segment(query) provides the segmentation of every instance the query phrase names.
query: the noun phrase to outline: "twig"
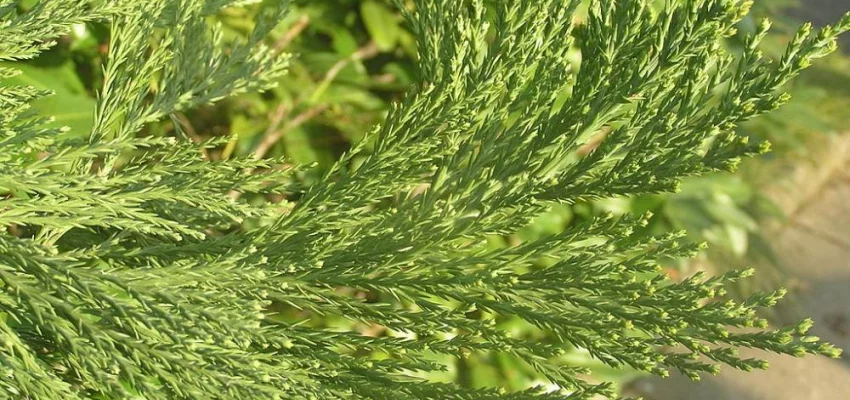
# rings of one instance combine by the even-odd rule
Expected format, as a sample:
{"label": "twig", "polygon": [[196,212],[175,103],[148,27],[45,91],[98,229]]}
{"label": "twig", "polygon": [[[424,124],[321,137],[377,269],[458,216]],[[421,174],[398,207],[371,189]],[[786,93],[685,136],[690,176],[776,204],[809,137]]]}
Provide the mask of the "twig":
{"label": "twig", "polygon": [[310,102],[315,102],[327,89],[336,77],[349,65],[354,62],[374,57],[380,52],[374,41],[371,41],[364,46],[360,48],[349,56],[340,60],[331,67],[327,72],[325,76],[310,97]]}
{"label": "twig", "polygon": [[[177,112],[171,115],[174,121],[178,122],[180,126],[184,131],[184,133],[195,143],[199,143],[203,141],[192,125],[190,120],[183,113]],[[205,160],[209,160],[210,158],[208,153],[205,148],[201,148],[200,151],[202,155]]]}
{"label": "twig", "polygon": [[274,47],[275,51],[279,52],[290,45],[293,40],[302,32],[306,29],[310,22],[309,16],[305,15],[300,17],[298,21],[275,43]]}
{"label": "twig", "polygon": [[333,81],[339,73],[348,65],[353,62],[371,58],[376,56],[379,51],[377,46],[373,40],[363,46],[346,58],[339,61],[330,68],[323,81]]}
{"label": "twig", "polygon": [[305,111],[286,123],[283,127],[266,134],[260,144],[258,145],[253,154],[254,159],[258,160],[264,157],[268,152],[280,139],[285,133],[302,125],[328,109],[330,105],[322,104],[313,107]]}
{"label": "twig", "polygon": [[[304,124],[327,110],[330,106],[326,104],[318,104],[306,110],[284,124],[284,120],[290,113],[291,109],[284,104],[280,104],[276,109],[269,126],[264,134],[262,141],[256,147],[252,155],[255,160],[262,159],[281,138],[288,132]],[[379,51],[375,43],[371,41],[344,59],[340,60],[329,69],[318,86],[310,96],[310,103],[314,103],[329,86],[344,68],[354,62],[374,57]],[[234,190],[229,193],[230,198],[238,199],[242,194]],[[304,101],[302,97],[295,102],[295,108]],[[246,170],[250,174],[253,170]],[[295,33],[300,32],[303,28]]]}
{"label": "twig", "polygon": [[[265,156],[268,152],[287,131],[294,129],[325,111],[329,106],[324,104],[318,105],[311,108],[300,114],[290,121],[281,127],[283,120],[288,113],[285,105],[281,104],[276,111],[276,114],[265,134],[263,139],[253,153],[255,159],[259,159]],[[330,68],[318,86],[310,97],[311,103],[315,102],[345,67],[354,62],[374,57],[378,54],[378,49],[375,43],[371,41],[344,59],[340,60]],[[300,100],[295,103],[303,102]]]}

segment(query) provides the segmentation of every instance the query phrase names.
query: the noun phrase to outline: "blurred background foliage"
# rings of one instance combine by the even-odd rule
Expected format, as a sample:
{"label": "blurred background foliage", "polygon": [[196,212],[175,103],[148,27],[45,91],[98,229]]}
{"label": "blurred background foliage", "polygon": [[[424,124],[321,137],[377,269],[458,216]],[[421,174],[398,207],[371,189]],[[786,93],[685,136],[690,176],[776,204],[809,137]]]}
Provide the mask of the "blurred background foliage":
{"label": "blurred background foliage", "polygon": [[[211,160],[250,155],[257,157],[283,156],[293,164],[316,164],[313,174],[297,177],[308,184],[381,121],[393,101],[399,100],[416,77],[416,44],[389,0],[295,0],[287,20],[267,39],[273,50],[295,54],[289,73],[277,88],[267,93],[251,93],[150,126],[145,135],[182,135],[194,140],[229,137],[227,144],[205,155]],[[712,175],[686,180],[679,193],[607,200],[570,206],[558,205],[513,236],[491,238],[489,246],[511,246],[521,241],[562,231],[569,225],[603,213],[623,214],[652,212],[654,216],[643,234],[660,234],[673,230],[687,230],[689,239],[710,244],[701,259],[719,268],[738,268],[753,264],[761,269],[754,287],[773,287],[782,282],[781,268],[761,230],[766,221],[782,220],[783,212],[758,190],[765,181],[764,166],[778,159],[806,158],[806,141],[813,135],[831,134],[841,128],[843,110],[850,109],[850,58],[837,54],[814,66],[789,88],[794,99],[781,111],[742,125],[741,132],[755,140],[772,142],[774,152],[743,163],[740,173]],[[55,90],[55,95],[38,101],[35,107],[56,117],[55,124],[71,126],[68,137],[86,136],[91,127],[97,89],[102,82],[102,66],[109,42],[109,26],[101,24],[79,25],[52,50],[24,65],[15,65],[25,73],[15,78],[17,82]],[[443,360],[448,371],[430,378],[478,387],[499,384],[515,390],[542,383],[529,368],[502,354],[472,354]],[[786,15],[794,0],[764,0],[755,2],[754,12],[739,25],[739,33],[727,42],[729,51],[738,52],[742,37],[755,30],[758,18],[770,16],[775,28],[765,43],[765,53],[777,57],[799,24]],[[213,18],[223,27],[225,40],[237,40],[249,31],[253,7],[231,9]],[[632,372],[611,370],[576,348],[562,357],[565,364],[586,366],[599,378],[621,383],[635,376]],[[496,323],[518,336],[547,340],[545,333],[508,317]],[[687,275],[695,263],[669,259],[670,275]],[[367,335],[394,334],[374,327],[354,327]],[[346,320],[327,320],[310,323],[351,328]],[[24,0],[19,7],[28,8],[37,0]],[[255,198],[248,201],[261,202],[275,199]],[[580,63],[580,53],[576,50],[575,61]],[[737,288],[745,293],[753,288]],[[282,315],[297,320],[298,315]]]}

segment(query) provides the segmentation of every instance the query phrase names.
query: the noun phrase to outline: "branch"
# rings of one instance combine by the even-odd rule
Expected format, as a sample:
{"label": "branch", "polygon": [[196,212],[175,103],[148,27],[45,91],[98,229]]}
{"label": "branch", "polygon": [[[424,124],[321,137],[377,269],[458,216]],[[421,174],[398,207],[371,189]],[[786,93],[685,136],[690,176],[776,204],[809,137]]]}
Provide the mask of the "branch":
{"label": "branch", "polygon": [[275,51],[279,52],[290,45],[293,40],[302,32],[306,29],[310,22],[310,16],[304,15],[276,42],[274,46]]}
{"label": "branch", "polygon": [[[253,154],[254,159],[258,160],[264,157],[273,146],[282,138],[285,133],[302,125],[328,109],[330,105],[322,104],[313,107],[305,111],[286,123],[282,128],[272,130],[279,124],[273,124],[264,136],[264,138],[255,150]],[[278,114],[287,114],[289,113],[279,111]],[[285,109],[285,107],[278,107],[278,110]]]}
{"label": "branch", "polygon": [[[322,104],[314,106],[295,117],[294,119],[281,126],[285,117],[289,114],[286,104],[280,104],[277,109],[271,123],[264,136],[264,138],[255,150],[253,154],[255,159],[259,159],[265,156],[268,152],[281,138],[285,133],[302,125],[313,118],[317,116],[329,108],[328,104]],[[339,61],[330,68],[314,92],[310,95],[310,103],[314,103],[326,90],[344,68],[354,62],[375,57],[378,53],[378,49],[374,42],[370,42],[353,53],[348,57]],[[298,100],[296,106],[304,101]]]}

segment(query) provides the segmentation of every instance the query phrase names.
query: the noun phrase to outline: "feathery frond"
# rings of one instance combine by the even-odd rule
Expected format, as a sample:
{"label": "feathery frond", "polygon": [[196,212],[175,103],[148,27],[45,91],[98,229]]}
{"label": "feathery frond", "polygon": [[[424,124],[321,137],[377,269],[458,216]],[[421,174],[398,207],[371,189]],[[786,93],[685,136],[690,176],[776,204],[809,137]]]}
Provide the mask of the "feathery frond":
{"label": "feathery frond", "polygon": [[[0,61],[34,58],[73,24],[94,20],[111,20],[112,36],[93,129],[86,140],[56,141],[58,133],[28,103],[48,93],[22,86],[0,86],[0,225],[11,229],[0,235],[0,365],[0,398],[40,399],[576,399],[613,395],[610,385],[585,382],[586,371],[563,362],[564,351],[578,346],[606,364],[665,375],[674,369],[694,378],[723,364],[746,370],[766,367],[763,361],[738,357],[735,348],[755,348],[793,355],[839,353],[806,333],[812,322],[770,331],[754,310],[774,304],[784,293],[759,294],[741,303],[723,300],[723,285],[746,277],[751,271],[671,282],[660,271],[658,260],[697,252],[677,235],[646,239],[632,233],[645,219],[600,219],[549,237],[494,251],[483,244],[488,236],[514,233],[554,203],[672,191],[684,177],[733,168],[740,158],[766,150],[734,134],[735,125],[779,107],[787,98],[781,87],[812,62],[835,49],[835,37],[850,28],[850,17],[817,32],[804,25],[781,61],[769,61],[758,52],[759,41],[770,25],[765,22],[738,59],[724,52],[720,44],[748,10],[737,0],[670,1],[659,11],[645,1],[594,0],[586,21],[573,23],[579,0],[518,1],[416,0],[414,9],[403,9],[419,44],[420,81],[360,148],[343,157],[321,182],[302,191],[288,183],[294,170],[275,168],[281,160],[203,161],[200,149],[220,145],[138,135],[145,126],[178,112],[240,93],[268,89],[285,70],[288,60],[265,47],[263,41],[285,11],[285,3],[264,0],[252,34],[245,43],[226,43],[208,16],[239,1],[166,0],[134,1],[44,1],[20,14],[14,1],[0,2]],[[466,355],[475,352],[498,352],[519,359],[562,390],[531,389],[513,394],[493,389],[472,390],[428,381],[421,373],[442,369],[428,354]],[[518,318],[553,337],[549,342],[530,341],[494,326],[502,318]],[[229,192],[297,194],[295,203],[255,205],[231,199]],[[326,315],[385,330],[379,338],[318,323]],[[581,49],[581,65],[571,64],[569,50]],[[368,302],[353,294],[366,292],[378,300]],[[287,317],[287,310],[298,310],[299,320]]]}

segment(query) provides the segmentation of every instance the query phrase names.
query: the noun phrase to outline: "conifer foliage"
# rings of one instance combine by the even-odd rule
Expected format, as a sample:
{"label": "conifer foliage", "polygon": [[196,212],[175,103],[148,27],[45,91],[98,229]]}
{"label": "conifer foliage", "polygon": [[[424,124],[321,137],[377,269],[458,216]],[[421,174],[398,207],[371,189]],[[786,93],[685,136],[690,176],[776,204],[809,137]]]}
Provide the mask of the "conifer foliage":
{"label": "conifer foliage", "polygon": [[[309,167],[281,168],[283,160],[203,160],[201,150],[222,144],[140,135],[147,124],[242,92],[265,90],[285,71],[288,58],[265,47],[263,41],[287,10],[285,2],[262,1],[253,32],[245,42],[228,42],[208,17],[227,7],[259,2],[224,0],[43,0],[24,13],[14,0],[0,0],[0,61],[28,60],[48,48],[74,24],[95,20],[111,21],[111,41],[93,129],[85,140],[56,140],[61,132],[28,104],[49,93],[24,86],[0,85],[0,365],[0,399],[588,399],[597,395],[614,396],[609,385],[583,380],[586,372],[563,363],[564,349],[579,347],[607,364],[666,375],[671,369],[695,377],[724,363],[745,370],[766,367],[763,361],[737,357],[735,348],[756,348],[798,356],[813,354],[837,356],[838,350],[805,334],[812,322],[770,331],[754,311],[781,298],[781,292],[756,295],[742,303],[723,299],[723,285],[750,272],[672,282],[660,272],[658,261],[696,252],[679,234],[649,239],[633,234],[645,220],[603,218],[554,235],[499,250],[485,246],[487,236],[511,234],[554,203],[675,190],[681,177],[734,168],[739,158],[765,149],[734,134],[736,124],[779,107],[787,98],[780,88],[814,60],[835,50],[835,36],[850,28],[850,18],[816,32],[804,25],[779,61],[762,58],[757,46],[770,25],[765,21],[738,58],[726,53],[721,44],[749,8],[738,0],[681,0],[653,10],[647,0],[595,0],[585,21],[572,24],[579,0],[418,0],[401,6],[419,42],[419,81],[362,145],[343,157],[320,182],[304,188],[293,178]],[[470,389],[429,381],[425,372],[443,368],[430,354],[467,355],[475,351],[508,354],[533,368],[553,385],[510,394],[497,388]],[[550,335],[551,341],[531,341],[495,327],[495,320],[516,317]],[[316,318],[341,315],[361,326],[381,327],[388,334],[374,335],[321,325]],[[291,202],[254,204],[228,194],[283,193]],[[578,46],[581,64],[572,64],[567,52]],[[299,310],[300,321],[281,317],[282,310]],[[12,77],[16,70],[3,67],[0,77]],[[370,302],[354,293],[372,293]]]}

